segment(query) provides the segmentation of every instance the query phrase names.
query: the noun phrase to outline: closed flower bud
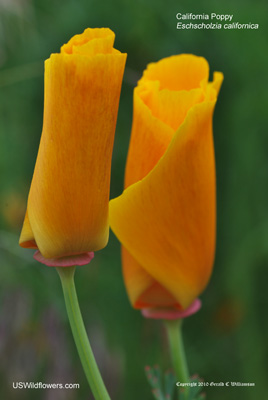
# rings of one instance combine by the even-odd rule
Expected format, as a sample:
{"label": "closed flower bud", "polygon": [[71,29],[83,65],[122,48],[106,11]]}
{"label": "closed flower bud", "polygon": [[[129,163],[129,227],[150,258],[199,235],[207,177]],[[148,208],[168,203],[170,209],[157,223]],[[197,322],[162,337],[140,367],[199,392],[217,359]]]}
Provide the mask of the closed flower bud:
{"label": "closed flower bud", "polygon": [[126,56],[113,48],[114,34],[110,29],[86,29],[83,34],[74,36],[67,44],[63,45],[59,54],[52,54],[45,64],[45,93],[43,130],[28,200],[27,210],[20,239],[20,246],[28,248],[38,248],[45,258],[56,258],[80,254],[101,249],[108,243],[108,212],[111,159],[121,86]]}
{"label": "closed flower bud", "polygon": [[136,308],[174,308],[180,310],[189,307],[206,286],[211,274],[214,259],[215,245],[216,199],[214,151],[212,129],[213,112],[223,77],[219,72],[214,73],[213,82],[208,82],[209,72],[208,64],[204,58],[191,55],[181,55],[170,57],[149,65],[134,92],[134,106],[132,131],[125,176],[125,189],[122,195],[110,202],[110,223],[112,229],[122,244],[122,256],[124,279],[132,305]]}

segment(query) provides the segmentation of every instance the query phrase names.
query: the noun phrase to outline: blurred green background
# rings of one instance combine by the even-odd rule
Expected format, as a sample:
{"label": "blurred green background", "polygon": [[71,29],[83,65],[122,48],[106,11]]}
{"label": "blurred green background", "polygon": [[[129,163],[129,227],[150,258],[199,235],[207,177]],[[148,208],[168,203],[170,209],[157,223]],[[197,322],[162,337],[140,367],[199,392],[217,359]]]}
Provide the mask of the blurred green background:
{"label": "blurred green background", "polygon": [[[128,54],[125,76],[122,89],[112,167],[111,198],[122,193],[124,169],[131,127],[133,87],[148,63],[173,54],[190,53],[206,57],[213,71],[218,70],[224,73],[225,78],[214,116],[214,130],[217,172],[217,249],[214,273],[207,289],[202,296],[203,307],[199,313],[184,322],[184,339],[191,373],[197,373],[209,382],[255,382],[255,388],[210,388],[206,390],[208,400],[251,400],[268,398],[267,378],[268,370],[267,266],[268,262],[268,181],[267,86],[268,57],[267,48],[268,26],[267,21],[268,1],[226,1],[220,5],[211,0],[202,1],[118,0],[111,1],[83,0],[0,0],[0,265],[0,398],[10,400],[38,399],[45,400],[92,399],[77,355],[67,320],[59,278],[55,270],[38,264],[32,260],[32,251],[18,248],[18,240],[42,128],[43,100],[43,62],[74,34],[80,33],[87,27],[110,27],[116,34],[115,47]],[[120,247],[112,233],[108,246],[97,254],[90,266],[80,268],[75,275],[82,311],[94,351],[105,381],[113,399],[122,400],[153,400],[144,373],[144,366],[158,364],[165,369],[170,367],[166,337],[160,322],[143,319],[138,311],[132,309],[127,298],[121,274]],[[234,22],[259,24],[259,30],[176,30],[178,12],[234,14]],[[58,383],[80,383],[80,390],[13,390],[12,382],[19,381]]]}

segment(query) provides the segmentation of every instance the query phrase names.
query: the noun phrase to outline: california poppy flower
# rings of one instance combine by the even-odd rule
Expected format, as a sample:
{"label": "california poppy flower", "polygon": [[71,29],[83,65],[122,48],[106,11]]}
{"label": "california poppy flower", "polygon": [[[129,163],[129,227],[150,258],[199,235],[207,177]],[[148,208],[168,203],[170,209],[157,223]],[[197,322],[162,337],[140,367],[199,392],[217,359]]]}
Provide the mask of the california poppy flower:
{"label": "california poppy flower", "polygon": [[39,249],[44,258],[55,258],[80,254],[101,249],[106,245],[108,238],[108,213],[111,159],[121,86],[126,56],[113,48],[115,34],[109,29],[86,29],[83,34],[74,36],[67,44],[63,45],[59,54],[52,54],[45,64],[45,93],[43,131],[28,199],[27,210],[19,242],[22,247]]}
{"label": "california poppy flower", "polygon": [[209,66],[204,58],[186,54],[167,58],[148,66],[134,91],[134,105],[132,130],[125,175],[125,189],[122,195],[110,201],[110,226],[122,244],[122,260],[125,283],[132,305],[136,308],[173,308],[181,310],[189,307],[206,286],[210,277],[214,260],[216,215],[214,150],[212,131],[212,120],[214,108],[223,77],[219,72],[214,73],[212,82],[208,82],[209,74]]}

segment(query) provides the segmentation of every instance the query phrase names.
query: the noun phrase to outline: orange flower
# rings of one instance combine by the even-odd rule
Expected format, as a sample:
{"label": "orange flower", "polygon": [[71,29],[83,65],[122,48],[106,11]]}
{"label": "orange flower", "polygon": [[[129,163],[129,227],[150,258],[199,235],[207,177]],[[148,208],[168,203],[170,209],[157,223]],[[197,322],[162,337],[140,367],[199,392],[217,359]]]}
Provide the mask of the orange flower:
{"label": "orange flower", "polygon": [[179,55],[170,57],[149,65],[134,92],[134,106],[133,123],[125,177],[125,189],[122,195],[110,202],[110,226],[123,245],[122,256],[124,279],[132,305],[136,308],[172,307],[178,309],[186,309],[203,290],[207,284],[211,274],[214,259],[215,243],[215,216],[216,212],[215,189],[215,172],[212,130],[212,120],[214,108],[223,77],[219,72],[214,73],[213,82],[208,82],[209,66],[204,58],[191,55]]}
{"label": "orange flower", "polygon": [[28,199],[27,211],[20,239],[20,246],[28,248],[38,248],[45,258],[56,258],[102,249],[108,242],[108,212],[111,159],[120,92],[126,56],[113,48],[114,34],[110,29],[101,29],[86,29],[83,34],[74,36],[68,43],[62,46],[60,54],[52,54],[45,64],[45,97],[43,130],[34,173]]}

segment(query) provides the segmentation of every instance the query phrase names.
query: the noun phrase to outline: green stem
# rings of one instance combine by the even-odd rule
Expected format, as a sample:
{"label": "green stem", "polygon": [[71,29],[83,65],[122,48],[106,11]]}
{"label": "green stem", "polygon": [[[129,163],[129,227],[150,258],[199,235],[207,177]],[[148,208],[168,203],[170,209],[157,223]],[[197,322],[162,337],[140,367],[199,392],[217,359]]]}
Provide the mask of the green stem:
{"label": "green stem", "polygon": [[[173,365],[176,375],[176,377],[180,382],[185,383],[190,382],[189,374],[188,369],[187,363],[185,355],[181,329],[182,322],[181,318],[176,320],[165,320],[165,324],[167,331],[170,350]],[[188,387],[185,387],[185,393],[189,392],[188,391]]]}
{"label": "green stem", "polygon": [[75,287],[74,278],[75,267],[58,267],[57,270],[61,280],[67,312],[73,335],[80,358],[84,371],[93,394],[96,400],[111,400],[104,384],[94,357],[88,338],[83,321],[79,305]]}

